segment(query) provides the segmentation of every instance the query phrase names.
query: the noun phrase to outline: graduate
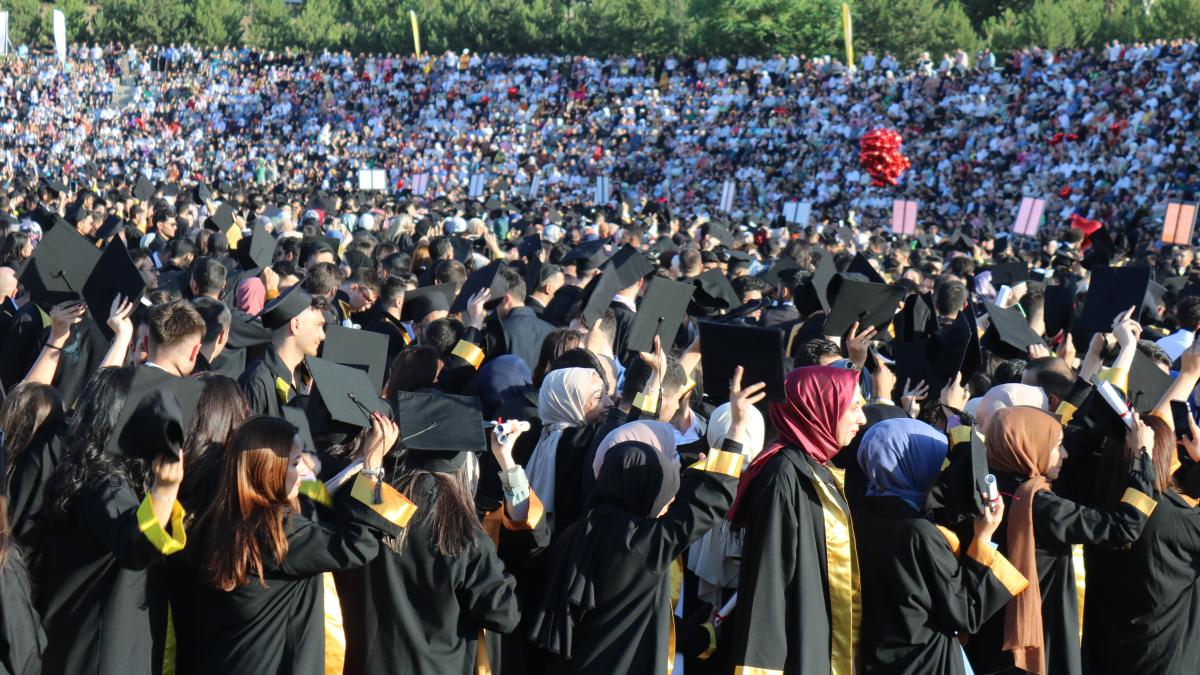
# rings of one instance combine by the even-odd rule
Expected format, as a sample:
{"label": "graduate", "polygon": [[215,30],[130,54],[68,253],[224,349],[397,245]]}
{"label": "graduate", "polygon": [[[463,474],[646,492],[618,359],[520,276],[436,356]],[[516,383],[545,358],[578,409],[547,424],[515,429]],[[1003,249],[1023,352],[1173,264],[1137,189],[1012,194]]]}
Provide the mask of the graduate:
{"label": "graduate", "polygon": [[[8,502],[4,488],[7,481],[0,481],[0,672],[16,675],[36,675],[42,672],[42,654],[46,646],[46,637],[42,627],[41,619],[33,605],[32,588],[20,547],[13,537],[8,525]],[[0,467],[7,465],[7,449],[0,443]]]}
{"label": "graduate", "polygon": [[734,532],[744,532],[738,603],[732,620],[732,657],[737,668],[745,672],[820,673],[851,673],[859,666],[858,647],[862,603],[858,561],[850,513],[844,495],[839,472],[828,463],[851,440],[866,421],[856,371],[827,366],[807,366],[791,371],[784,380],[785,401],[769,405],[768,416],[778,435],[776,441],[765,449],[744,473],[729,518]]}
{"label": "graduate", "polygon": [[200,586],[195,595],[197,643],[195,673],[322,673],[326,670],[322,573],[364,565],[379,554],[382,538],[399,536],[413,509],[411,503],[375,477],[383,455],[399,434],[394,422],[374,412],[362,459],[367,473],[357,476],[336,502],[337,521],[323,523],[305,514],[299,502],[301,446],[297,428],[284,419],[260,416],[247,419],[234,432],[224,456],[218,490],[212,504],[195,525],[192,561]]}
{"label": "graduate", "polygon": [[[178,449],[140,443],[138,456],[111,444],[128,399],[145,392],[132,392],[133,368],[106,368],[94,374],[81,395],[79,410],[66,440],[66,453],[50,479],[43,508],[46,521],[37,604],[48,636],[43,673],[106,673],[153,674],[161,671],[166,635],[167,592],[163,557],[181,552],[188,541],[183,526],[184,511],[176,498],[183,475],[183,460],[178,457]],[[142,429],[169,424],[161,408],[148,407],[140,418]]]}
{"label": "graduate", "polygon": [[545,514],[520,465],[512,462],[512,447],[519,433],[510,427],[504,442],[490,441],[499,464],[506,499],[501,512],[486,515],[482,523],[474,506],[478,471],[477,454],[487,443],[477,400],[431,392],[399,392],[396,400],[401,435],[401,454],[386,461],[386,482],[415,503],[416,513],[402,536],[390,538],[377,558],[363,568],[336,574],[346,629],[345,673],[439,672],[466,675],[476,672],[501,672],[502,666],[480,641],[481,631],[505,634],[516,629],[520,616],[513,578],[506,572],[497,550],[516,532],[535,533],[537,540],[514,544],[528,551],[547,542]]}
{"label": "graduate", "polygon": [[281,406],[291,404],[297,395],[307,390],[301,373],[301,367],[306,356],[316,356],[324,337],[326,302],[319,296],[313,296],[297,285],[290,288],[264,308],[261,317],[264,327],[272,331],[272,340],[263,357],[249,366],[239,379],[252,412],[263,415],[281,416]]}
{"label": "graduate", "polygon": [[733,440],[745,433],[745,409],[765,397],[763,382],[741,389],[741,370],[736,371],[732,386],[733,423],[720,448],[711,448],[706,459],[680,474],[672,430],[667,423],[638,421],[612,431],[613,443],[602,442],[595,457],[596,485],[583,518],[562,534],[551,553],[547,590],[531,628],[531,635],[553,655],[550,673],[668,672],[674,660],[674,624],[668,571],[678,556],[720,521],[732,501],[743,464],[741,444]]}
{"label": "graduate", "polygon": [[924,422],[904,418],[881,421],[864,434],[857,457],[867,480],[867,495],[855,509],[854,527],[862,566],[863,616],[861,646],[864,673],[955,674],[966,673],[965,658],[958,636],[974,633],[991,616],[1027,587],[1028,583],[991,545],[991,537],[1002,521],[1003,501],[974,518],[974,536],[965,547],[951,530],[936,526],[921,515],[926,492],[940,471],[948,451],[946,437]]}

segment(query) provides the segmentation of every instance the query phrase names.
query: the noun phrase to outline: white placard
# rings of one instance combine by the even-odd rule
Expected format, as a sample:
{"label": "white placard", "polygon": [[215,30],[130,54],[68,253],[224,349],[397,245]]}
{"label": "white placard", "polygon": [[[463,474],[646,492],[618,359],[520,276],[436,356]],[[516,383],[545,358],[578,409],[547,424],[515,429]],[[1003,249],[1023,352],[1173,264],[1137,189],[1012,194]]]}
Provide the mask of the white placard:
{"label": "white placard", "polygon": [[471,178],[468,195],[471,198],[478,198],[482,196],[485,188],[486,178],[485,174],[476,174]]}
{"label": "white placard", "polygon": [[728,213],[732,211],[736,189],[736,185],[732,179],[727,179],[724,183],[719,208],[719,210]]}
{"label": "white placard", "polygon": [[609,202],[611,195],[611,179],[606,176],[600,176],[596,178],[594,201],[596,206],[605,205]]}
{"label": "white placard", "polygon": [[67,58],[67,45],[64,13],[60,10],[55,9],[53,12],[53,30],[56,56],[61,63],[65,63]]}
{"label": "white placard", "polygon": [[428,188],[430,177],[428,173],[412,174],[411,181],[411,189],[413,193],[418,196],[424,196]]}
{"label": "white placard", "polygon": [[371,169],[363,169],[359,171],[359,190],[366,191],[370,190],[379,191],[387,190],[387,178],[385,170]]}

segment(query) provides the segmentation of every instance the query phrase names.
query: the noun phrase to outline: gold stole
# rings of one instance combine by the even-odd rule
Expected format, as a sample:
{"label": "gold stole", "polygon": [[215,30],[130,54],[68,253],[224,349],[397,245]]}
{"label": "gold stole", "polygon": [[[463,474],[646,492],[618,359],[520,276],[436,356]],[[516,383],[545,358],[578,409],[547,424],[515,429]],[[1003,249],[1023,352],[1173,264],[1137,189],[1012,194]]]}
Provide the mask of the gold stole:
{"label": "gold stole", "polygon": [[[824,522],[828,588],[830,611],[831,655],[831,675],[852,675],[856,672],[858,639],[862,616],[861,603],[861,588],[856,549],[850,516],[839,504],[831,487],[814,473],[811,478],[821,502]],[[830,466],[829,470],[836,485],[836,490],[845,503],[843,471]]]}

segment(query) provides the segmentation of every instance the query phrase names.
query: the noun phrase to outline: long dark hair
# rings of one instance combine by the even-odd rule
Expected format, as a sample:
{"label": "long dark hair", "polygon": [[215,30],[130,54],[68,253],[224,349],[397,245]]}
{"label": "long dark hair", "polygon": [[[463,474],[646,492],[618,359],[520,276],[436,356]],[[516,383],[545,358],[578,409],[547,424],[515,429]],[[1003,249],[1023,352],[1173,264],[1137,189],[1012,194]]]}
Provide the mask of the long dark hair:
{"label": "long dark hair", "polygon": [[105,452],[105,448],[125,404],[133,376],[133,368],[110,368],[101,369],[92,375],[81,394],[65,436],[66,448],[64,457],[48,481],[47,496],[50,517],[61,521],[67,519],[74,500],[78,493],[94,480],[107,479],[126,482],[142,497],[147,489],[148,465],[144,460],[120,456]]}
{"label": "long dark hair", "polygon": [[25,247],[30,241],[30,236],[27,232],[15,231],[6,234],[0,242],[0,264],[18,270],[26,258],[23,253]]}
{"label": "long dark hair", "polygon": [[535,386],[540,386],[550,368],[551,364],[558,360],[560,356],[568,351],[582,346],[584,342],[583,337],[578,331],[568,328],[558,328],[546,335],[541,346],[537,363],[533,370],[533,382]]}
{"label": "long dark hair", "polygon": [[283,519],[294,510],[288,498],[287,479],[289,459],[297,431],[295,427],[281,418],[256,416],[248,419],[236,428],[231,437],[222,461],[220,480],[213,503],[196,524],[197,553],[204,578],[216,588],[229,591],[245,584],[251,575],[257,576],[260,584],[265,587],[264,554],[282,561],[286,555],[288,546]]}
{"label": "long dark hair", "polygon": [[[26,574],[19,547],[11,535],[8,514],[8,496],[0,496],[0,571],[4,570],[9,564],[15,564],[19,566],[17,570],[19,574]],[[8,593],[13,592],[0,585],[0,592]]]}
{"label": "long dark hair", "polygon": [[42,440],[60,426],[63,420],[63,408],[61,399],[56,389],[48,385],[34,382],[22,382],[12,389],[0,407],[0,428],[5,434],[4,441],[8,451],[7,467],[4,467],[5,475],[10,476],[18,460],[37,439]]}
{"label": "long dark hair", "polygon": [[188,428],[183,448],[186,470],[180,489],[180,501],[188,511],[194,511],[202,505],[207,504],[215,492],[226,445],[234,429],[250,415],[249,407],[240,387],[235,380],[217,372],[205,372],[196,377],[205,384],[196,409]]}
{"label": "long dark hair", "polygon": [[[1108,438],[1103,445],[1097,475],[1098,503],[1109,509],[1116,509],[1120,504],[1130,472],[1135,465],[1134,455],[1125,447],[1124,439]],[[1141,420],[1154,432],[1155,438],[1151,461],[1155,472],[1155,490],[1161,493],[1165,493],[1176,488],[1171,468],[1177,452],[1175,436],[1167,422],[1153,415],[1144,415]]]}
{"label": "long dark hair", "polygon": [[443,365],[439,352],[436,348],[426,345],[413,345],[402,350],[394,359],[388,380],[384,389],[384,397],[390,401],[399,392],[411,392],[433,386]]}
{"label": "long dark hair", "polygon": [[[472,453],[467,453],[467,460],[460,469],[452,473],[433,471],[417,466],[406,466],[402,461],[400,473],[390,484],[419,505],[414,521],[394,541],[385,541],[394,552],[402,553],[407,537],[414,525],[424,525],[430,529],[430,542],[439,554],[450,557],[457,556],[468,549],[483,530],[474,506],[474,485],[470,476],[479,466]],[[426,497],[418,499],[415,493],[428,491]]]}

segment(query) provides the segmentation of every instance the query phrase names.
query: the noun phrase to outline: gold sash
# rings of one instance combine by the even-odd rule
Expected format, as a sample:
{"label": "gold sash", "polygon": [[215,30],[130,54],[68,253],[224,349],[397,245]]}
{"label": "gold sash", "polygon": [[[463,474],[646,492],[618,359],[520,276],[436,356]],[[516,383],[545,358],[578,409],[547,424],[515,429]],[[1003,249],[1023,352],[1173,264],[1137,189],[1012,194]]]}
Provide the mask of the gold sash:
{"label": "gold sash", "polygon": [[[828,587],[830,611],[831,655],[831,675],[853,675],[856,671],[859,630],[862,616],[861,603],[861,591],[856,548],[849,514],[843,510],[834,496],[832,488],[814,474],[812,479],[821,501],[824,521]],[[829,466],[838,493],[844,502],[843,471]]]}

